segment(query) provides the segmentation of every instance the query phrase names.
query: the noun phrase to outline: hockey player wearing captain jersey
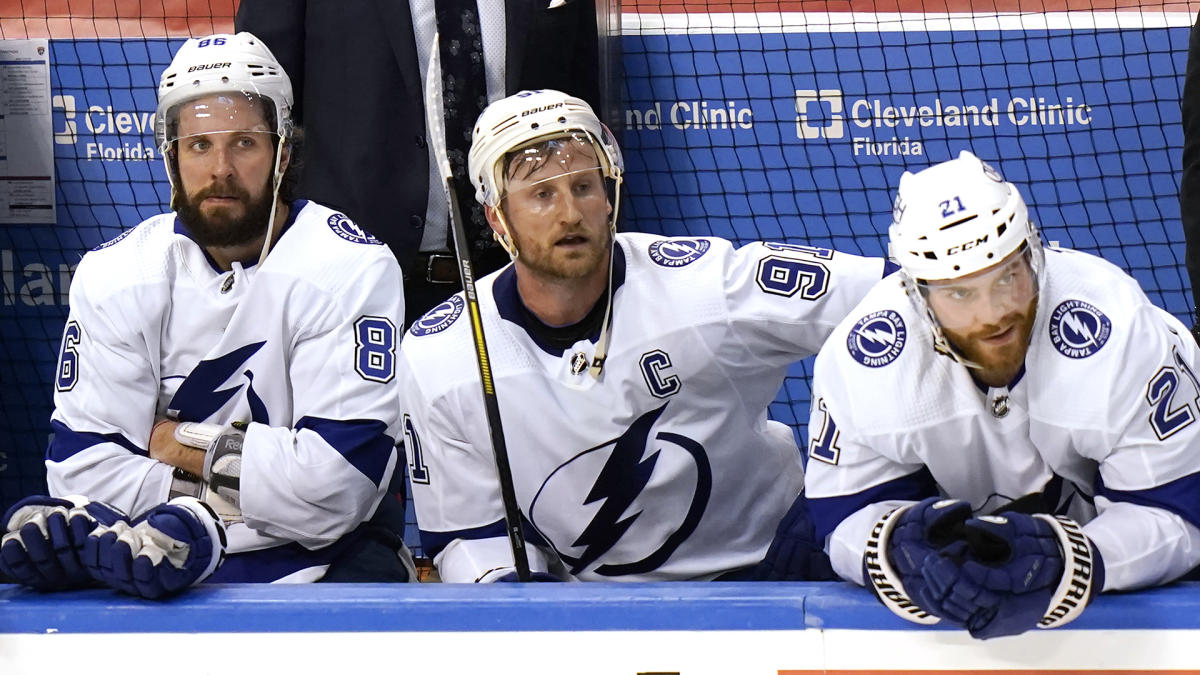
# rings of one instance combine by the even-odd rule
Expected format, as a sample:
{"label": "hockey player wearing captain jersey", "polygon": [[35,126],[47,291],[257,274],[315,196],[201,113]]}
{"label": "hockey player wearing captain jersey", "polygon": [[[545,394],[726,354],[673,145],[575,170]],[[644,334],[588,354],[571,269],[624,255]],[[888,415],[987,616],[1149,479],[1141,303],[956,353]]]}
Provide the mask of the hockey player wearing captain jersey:
{"label": "hockey player wearing captain jersey", "polygon": [[[828,561],[814,542],[802,491],[802,459],[789,428],[766,417],[790,364],[815,352],[832,328],[884,273],[885,262],[807,246],[755,243],[737,249],[717,237],[678,238],[615,232],[623,164],[618,146],[584,101],[556,91],[525,91],[489,105],[476,124],[469,162],[472,183],[495,233],[514,263],[478,281],[477,293],[519,510],[524,520],[531,569],[539,579],[643,581],[696,579],[829,578]],[[401,345],[400,367],[405,439],[421,540],[445,582],[492,582],[516,578],[497,473],[463,295],[459,293],[413,324]]]}
{"label": "hockey player wearing captain jersey", "polygon": [[1151,304],[1134,279],[1100,257],[1044,246],[1016,187],[967,151],[959,157],[901,178],[890,230],[890,250],[903,271],[879,283],[836,329],[817,357],[814,380],[807,485],[814,520],[840,577],[872,588],[886,607],[912,622],[961,626],[980,639],[1063,625],[1076,618],[1101,591],[1136,589],[1167,583],[1200,564],[1200,381],[1200,353],[1186,326]]}
{"label": "hockey player wearing captain jersey", "polygon": [[28,497],[5,514],[0,569],[17,581],[47,591],[101,582],[130,593],[157,598],[202,581],[317,581],[333,566],[360,580],[402,580],[406,572],[394,548],[371,552],[363,524],[379,505],[394,469],[400,417],[394,357],[403,316],[400,269],[388,249],[338,213],[280,192],[281,181],[294,164],[290,111],[293,97],[289,79],[266,47],[248,32],[187,40],[160,79],[156,134],[171,179],[173,212],[154,217],[84,256],[74,280],[57,376],[52,441],[46,456],[50,497]]}

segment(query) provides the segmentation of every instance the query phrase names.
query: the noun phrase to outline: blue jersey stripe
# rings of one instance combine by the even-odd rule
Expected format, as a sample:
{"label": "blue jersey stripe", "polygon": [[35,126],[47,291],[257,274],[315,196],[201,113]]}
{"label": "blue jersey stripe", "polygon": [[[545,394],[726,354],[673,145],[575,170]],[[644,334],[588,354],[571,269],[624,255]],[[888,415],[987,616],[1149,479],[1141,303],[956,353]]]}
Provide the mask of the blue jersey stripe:
{"label": "blue jersey stripe", "polygon": [[1103,478],[1097,475],[1096,494],[1118,502],[1126,502],[1134,504],[1159,508],[1177,514],[1195,526],[1200,528],[1200,473],[1194,473],[1170,482],[1144,490],[1123,491],[1110,489],[1104,485]]}
{"label": "blue jersey stripe", "polygon": [[310,550],[295,542],[270,548],[238,553],[228,554],[218,568],[204,583],[266,583],[275,581],[303,569],[330,564],[352,544],[362,536],[364,526],[360,525],[357,529],[345,535],[329,546],[314,550]]}
{"label": "blue jersey stripe", "polygon": [[295,430],[308,429],[318,434],[353,466],[377,486],[387,478],[384,474],[396,441],[386,433],[386,424],[378,420],[333,420],[316,417],[304,416],[295,426]]}
{"label": "blue jersey stripe", "polygon": [[[432,558],[442,551],[448,544],[457,539],[468,540],[477,540],[493,538],[507,538],[507,528],[505,520],[501,519],[492,523],[478,527],[459,530],[445,531],[429,531],[423,529],[419,531],[422,549],[425,555]],[[523,532],[525,540],[534,545],[541,546],[549,546],[548,542],[537,530],[529,520],[522,515]]]}
{"label": "blue jersey stripe", "polygon": [[148,451],[139,447],[119,433],[105,434],[90,432],[79,432],[56,420],[52,420],[51,425],[54,435],[46,451],[46,458],[51,461],[61,462],[88,448],[105,443],[114,443],[125,448],[131,452],[143,456],[148,456]]}
{"label": "blue jersey stripe", "polygon": [[817,541],[824,541],[835,528],[847,517],[869,504],[891,500],[906,500],[917,501],[938,494],[936,483],[928,468],[923,467],[914,473],[876,485],[855,494],[823,498],[809,498],[810,511],[816,530]]}

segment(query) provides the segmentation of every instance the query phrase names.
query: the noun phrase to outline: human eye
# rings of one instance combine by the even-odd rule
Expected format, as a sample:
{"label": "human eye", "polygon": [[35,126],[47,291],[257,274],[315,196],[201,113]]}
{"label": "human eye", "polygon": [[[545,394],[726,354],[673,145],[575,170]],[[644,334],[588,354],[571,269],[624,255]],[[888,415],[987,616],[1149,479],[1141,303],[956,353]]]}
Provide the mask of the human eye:
{"label": "human eye", "polygon": [[945,289],[944,293],[951,300],[958,302],[962,302],[970,300],[974,296],[974,292],[970,289],[961,287],[953,287]]}
{"label": "human eye", "polygon": [[186,148],[191,152],[196,153],[201,153],[205,152],[211,148],[211,144],[207,139],[201,138],[193,138],[186,144]]}

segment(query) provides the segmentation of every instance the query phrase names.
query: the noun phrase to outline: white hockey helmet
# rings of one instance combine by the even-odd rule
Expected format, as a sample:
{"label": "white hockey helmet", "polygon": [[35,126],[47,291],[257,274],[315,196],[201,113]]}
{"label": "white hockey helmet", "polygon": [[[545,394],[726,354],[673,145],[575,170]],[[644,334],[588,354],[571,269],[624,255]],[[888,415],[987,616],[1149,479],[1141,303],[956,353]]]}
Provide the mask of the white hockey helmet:
{"label": "white hockey helmet", "polygon": [[241,32],[236,34],[218,34],[187,40],[161,75],[158,91],[155,131],[156,143],[165,157],[174,138],[180,104],[194,99],[218,93],[237,92],[258,97],[269,107],[274,116],[275,132],[283,139],[289,138],[292,129],[291,112],[294,101],[290,79],[267,46],[250,32]]}
{"label": "white hockey helmet", "polygon": [[922,281],[954,279],[977,272],[998,263],[1027,243],[1040,266],[1041,245],[1036,228],[1028,216],[1028,209],[1017,188],[1002,177],[1000,173],[965,149],[957,158],[940,163],[915,173],[906,172],[902,175],[893,208],[893,221],[889,229],[889,245],[891,256],[911,280]]}
{"label": "white hockey helmet", "polygon": [[505,159],[510,152],[538,141],[582,132],[594,147],[603,175],[620,184],[624,167],[620,150],[609,129],[601,122],[587,102],[556,90],[526,90],[492,103],[482,112],[475,124],[468,160],[468,170],[477,201],[493,207],[498,206],[504,195],[505,181],[504,170]]}

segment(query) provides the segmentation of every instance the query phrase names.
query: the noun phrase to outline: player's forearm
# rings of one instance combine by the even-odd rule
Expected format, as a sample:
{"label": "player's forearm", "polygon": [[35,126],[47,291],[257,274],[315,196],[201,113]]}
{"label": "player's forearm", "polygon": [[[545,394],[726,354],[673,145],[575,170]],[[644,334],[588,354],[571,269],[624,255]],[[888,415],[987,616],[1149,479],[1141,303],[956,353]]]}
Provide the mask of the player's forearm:
{"label": "player's forearm", "polygon": [[365,428],[373,425],[348,422],[337,426],[352,437],[354,431],[362,432],[357,443],[344,445],[345,439],[327,431],[333,442],[309,428],[292,429],[251,423],[246,433],[241,479],[241,508],[246,524],[264,533],[297,541],[312,549],[332,543],[370,516],[384,494],[396,464],[395,441],[381,431],[372,434]]}
{"label": "player's forearm", "polygon": [[164,420],[157,423],[152,431],[149,446],[149,455],[153,459],[188,472],[195,476],[201,476],[203,471],[204,457],[204,451],[182,445],[175,439],[174,432],[179,423],[169,420]]}
{"label": "player's forearm", "polygon": [[1104,590],[1126,590],[1149,587],[1169,582],[1200,563],[1200,530],[1177,515],[1162,509],[1123,502],[1110,502],[1099,496],[1096,503],[1101,509],[1101,514],[1085,525],[1082,530],[1094,543],[1102,555],[1106,573]]}

